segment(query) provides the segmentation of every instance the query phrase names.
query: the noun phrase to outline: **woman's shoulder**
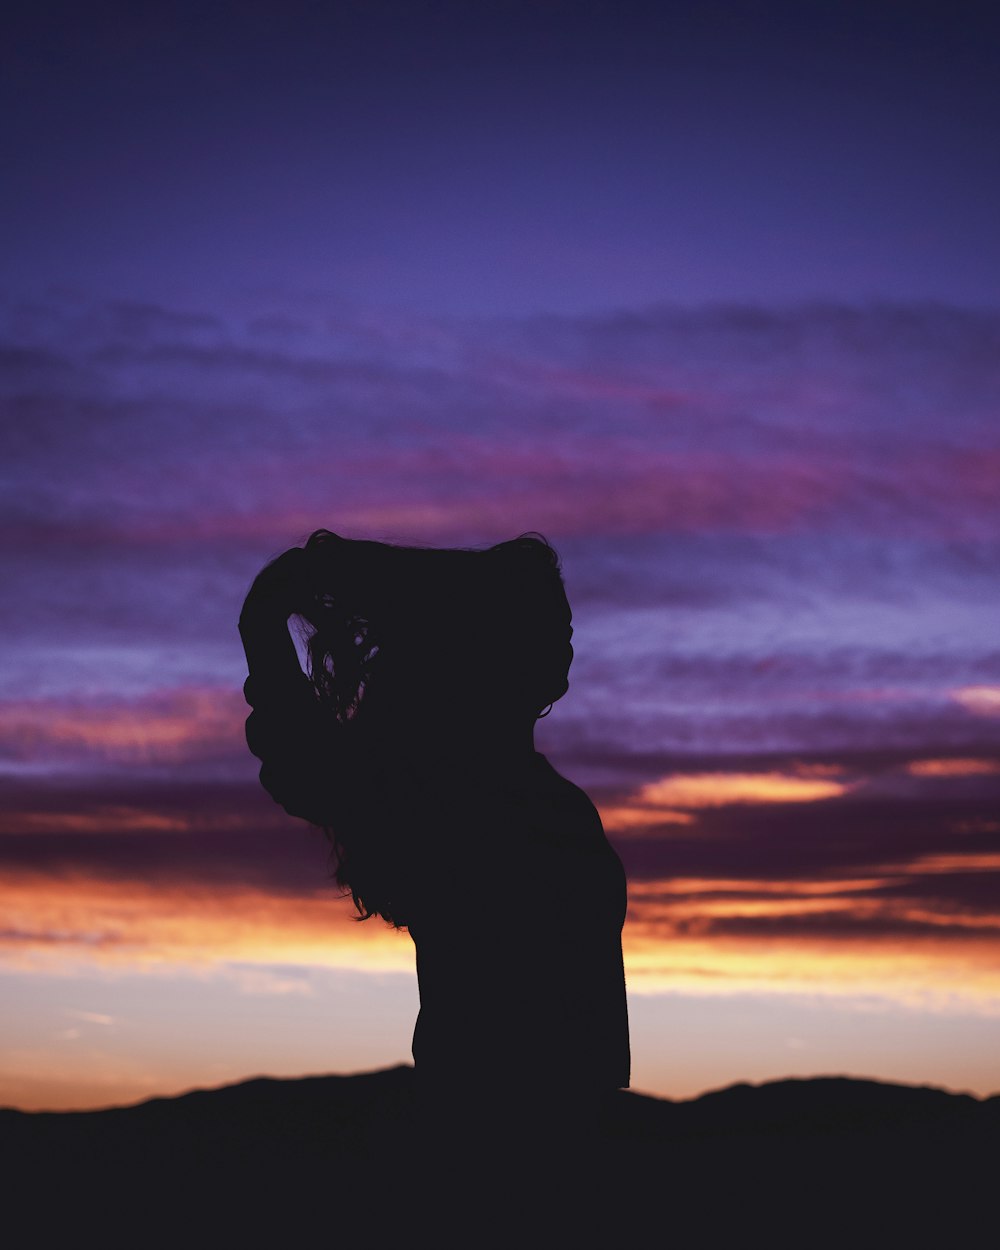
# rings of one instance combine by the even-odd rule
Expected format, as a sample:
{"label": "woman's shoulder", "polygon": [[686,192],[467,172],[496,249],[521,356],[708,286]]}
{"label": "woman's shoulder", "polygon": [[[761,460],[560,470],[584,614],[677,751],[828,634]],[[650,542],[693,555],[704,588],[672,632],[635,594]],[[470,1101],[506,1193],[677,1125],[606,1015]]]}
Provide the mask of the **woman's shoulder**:
{"label": "woman's shoulder", "polygon": [[569,806],[588,811],[598,818],[596,809],[589,797],[581,787],[559,772],[547,757],[539,752],[535,752],[532,763],[532,769],[536,784],[541,789]]}
{"label": "woman's shoulder", "polygon": [[536,753],[535,769],[536,781],[536,810],[540,831],[545,839],[559,846],[581,851],[607,852],[614,855],[605,835],[600,816],[593,802],[582,788],[559,772],[543,754]]}

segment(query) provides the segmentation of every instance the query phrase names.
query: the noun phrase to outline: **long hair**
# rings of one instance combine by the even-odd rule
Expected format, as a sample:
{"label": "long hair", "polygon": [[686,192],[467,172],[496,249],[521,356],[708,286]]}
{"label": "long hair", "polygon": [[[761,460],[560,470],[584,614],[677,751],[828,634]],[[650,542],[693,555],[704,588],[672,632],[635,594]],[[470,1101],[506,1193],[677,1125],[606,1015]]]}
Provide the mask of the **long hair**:
{"label": "long hair", "polygon": [[557,554],[541,535],[530,534],[484,549],[418,548],[344,539],[326,530],[316,530],[305,544],[313,565],[312,595],[301,613],[313,631],[307,643],[309,676],[322,709],[336,724],[341,760],[330,760],[334,816],[325,830],[331,842],[335,880],[351,895],[361,920],[377,914],[398,928],[406,925],[430,861],[427,837],[442,837],[448,814],[435,806],[436,829],[429,830],[430,811],[444,791],[434,789],[433,748],[438,734],[464,717],[499,726],[530,722],[565,693],[571,657],[569,615]]}

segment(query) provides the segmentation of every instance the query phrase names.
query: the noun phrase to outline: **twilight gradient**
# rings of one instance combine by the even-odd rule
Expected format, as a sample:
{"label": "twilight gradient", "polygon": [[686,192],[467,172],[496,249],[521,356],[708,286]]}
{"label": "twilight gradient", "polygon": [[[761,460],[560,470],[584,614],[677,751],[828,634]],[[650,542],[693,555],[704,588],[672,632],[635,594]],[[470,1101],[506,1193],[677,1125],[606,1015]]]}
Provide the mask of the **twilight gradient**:
{"label": "twilight gradient", "polygon": [[560,551],[575,618],[572,690],[539,727],[539,747],[594,796],[631,877],[625,944],[637,1087],[678,1096],[741,1079],[842,1072],[991,1092],[1000,1087],[1000,587],[1000,311],[995,307],[997,159],[990,146],[989,22],[961,8],[846,6],[555,4],[218,7],[17,16],[8,80],[20,107],[6,112],[13,181],[6,290],[0,303],[3,649],[0,659],[0,980],[9,1009],[0,1028],[0,1104],[88,1107],[255,1074],[370,1068],[405,1059],[417,1000],[408,938],[352,919],[330,884],[324,841],[268,802],[243,743],[238,607],[258,566],[317,527],[404,542],[481,544],[540,529]]}

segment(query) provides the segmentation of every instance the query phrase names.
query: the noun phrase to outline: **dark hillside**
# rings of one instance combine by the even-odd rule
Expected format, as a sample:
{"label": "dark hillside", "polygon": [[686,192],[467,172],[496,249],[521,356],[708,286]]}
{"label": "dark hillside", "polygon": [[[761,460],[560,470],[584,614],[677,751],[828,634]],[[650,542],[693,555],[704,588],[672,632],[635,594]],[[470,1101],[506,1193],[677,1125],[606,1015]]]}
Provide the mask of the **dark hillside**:
{"label": "dark hillside", "polygon": [[682,1103],[621,1092],[600,1140],[531,1154],[532,1126],[515,1142],[456,1142],[445,1160],[429,1146],[414,1116],[412,1068],[403,1067],[358,1076],[267,1079],[99,1112],[39,1114],[0,1110],[0,1138],[9,1222],[18,1221],[34,1247],[70,1243],[99,1228],[103,1245],[302,1245],[373,1241],[379,1244],[532,1245],[619,1245],[635,1240],[721,1247],[746,1238],[782,1245],[953,1243],[988,1216],[1000,1141],[1000,1097],[982,1100],[939,1090],[833,1077],[736,1086]]}

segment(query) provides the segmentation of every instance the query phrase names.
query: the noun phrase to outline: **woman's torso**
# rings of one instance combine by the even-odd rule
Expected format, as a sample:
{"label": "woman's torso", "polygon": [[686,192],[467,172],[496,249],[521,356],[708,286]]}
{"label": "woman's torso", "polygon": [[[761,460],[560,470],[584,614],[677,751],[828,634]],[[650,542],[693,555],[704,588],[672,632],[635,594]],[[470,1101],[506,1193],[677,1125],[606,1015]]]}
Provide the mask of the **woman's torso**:
{"label": "woman's torso", "polygon": [[433,846],[408,925],[416,946],[421,1008],[412,1044],[417,1071],[430,1080],[492,1082],[502,1086],[612,1089],[629,1084],[629,1044],[621,939],[626,907],[626,884],[621,862],[607,841],[597,813],[587,796],[553,769],[544,756],[533,752],[517,769],[478,777],[466,770],[438,811],[443,836],[428,830]]}

